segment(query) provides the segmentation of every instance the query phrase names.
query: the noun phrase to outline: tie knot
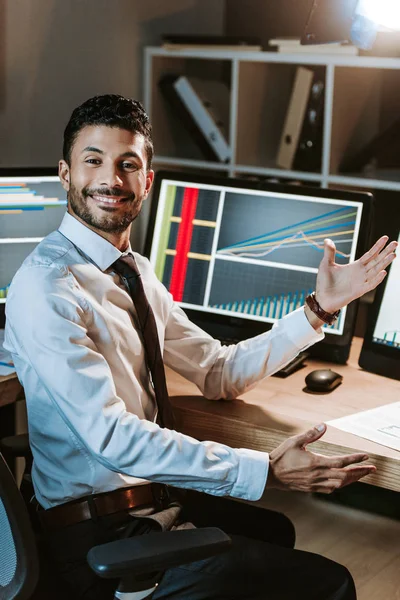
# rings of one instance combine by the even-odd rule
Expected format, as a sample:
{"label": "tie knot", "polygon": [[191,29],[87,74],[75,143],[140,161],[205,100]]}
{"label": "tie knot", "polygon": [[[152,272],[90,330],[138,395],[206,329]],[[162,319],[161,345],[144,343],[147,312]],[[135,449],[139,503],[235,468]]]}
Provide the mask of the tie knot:
{"label": "tie knot", "polygon": [[117,273],[121,276],[127,278],[135,276],[135,277],[139,277],[140,273],[138,269],[135,261],[132,255],[128,255],[121,257],[115,261],[112,265]]}

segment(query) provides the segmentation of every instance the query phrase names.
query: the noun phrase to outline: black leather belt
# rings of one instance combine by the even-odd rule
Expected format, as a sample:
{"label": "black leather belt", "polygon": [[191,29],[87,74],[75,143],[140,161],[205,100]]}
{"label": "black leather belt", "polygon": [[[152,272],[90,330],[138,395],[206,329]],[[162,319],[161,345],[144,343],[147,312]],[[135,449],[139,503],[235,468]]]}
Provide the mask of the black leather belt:
{"label": "black leather belt", "polygon": [[151,483],[130,487],[122,488],[109,492],[88,496],[45,510],[39,510],[38,515],[41,524],[44,529],[49,530],[66,527],[90,519],[95,520],[100,517],[153,504],[159,509],[164,508],[167,504],[169,494],[166,486],[162,484]]}

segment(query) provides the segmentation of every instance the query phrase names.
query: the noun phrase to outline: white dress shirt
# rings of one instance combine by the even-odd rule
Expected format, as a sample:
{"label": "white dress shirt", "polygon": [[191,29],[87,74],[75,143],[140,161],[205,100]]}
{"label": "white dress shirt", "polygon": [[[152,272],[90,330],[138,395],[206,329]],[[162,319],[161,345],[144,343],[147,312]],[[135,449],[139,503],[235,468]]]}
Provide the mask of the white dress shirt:
{"label": "white dress shirt", "polygon": [[[34,460],[32,475],[38,501],[46,508],[86,495],[103,492],[149,480],[221,495],[251,500],[259,499],[264,489],[268,472],[268,454],[247,449],[233,449],[219,443],[198,441],[186,435],[159,427],[155,422],[156,409],[153,391],[150,386],[143,347],[136,326],[136,315],[132,300],[112,265],[122,254],[118,249],[67,213],[59,229],[45,238],[24,262],[13,279],[7,298],[5,348],[12,353],[17,373],[26,394],[30,439]],[[141,272],[146,295],[153,309],[165,364],[196,384],[205,397],[216,400],[235,398],[291,360],[297,353],[323,337],[311,327],[302,308],[276,323],[270,331],[234,346],[224,347],[189,320],[157,278],[148,260],[132,251]]]}

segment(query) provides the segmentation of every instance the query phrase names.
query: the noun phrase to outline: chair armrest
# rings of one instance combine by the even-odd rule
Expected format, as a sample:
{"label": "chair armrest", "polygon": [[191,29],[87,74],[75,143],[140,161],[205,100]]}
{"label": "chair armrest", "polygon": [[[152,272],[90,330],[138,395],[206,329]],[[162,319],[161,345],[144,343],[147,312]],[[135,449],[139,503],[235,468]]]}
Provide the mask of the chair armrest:
{"label": "chair armrest", "polygon": [[20,434],[3,438],[0,441],[0,448],[4,454],[10,457],[16,458],[18,457],[31,458],[32,455],[29,443],[29,436],[26,432],[26,434]]}
{"label": "chair armrest", "polygon": [[96,574],[104,578],[122,578],[128,576],[152,573],[206,558],[227,551],[231,544],[231,539],[218,528],[205,528],[152,533],[130,538],[123,539],[94,547],[90,550],[87,557],[89,565]]}

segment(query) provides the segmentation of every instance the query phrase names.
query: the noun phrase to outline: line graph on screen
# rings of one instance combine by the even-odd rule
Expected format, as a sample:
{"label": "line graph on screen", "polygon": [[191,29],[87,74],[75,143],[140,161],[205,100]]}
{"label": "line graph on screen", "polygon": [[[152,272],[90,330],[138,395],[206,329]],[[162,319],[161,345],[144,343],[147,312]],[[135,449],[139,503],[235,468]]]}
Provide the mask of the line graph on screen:
{"label": "line graph on screen", "polygon": [[345,259],[350,259],[350,250],[354,235],[357,212],[353,207],[343,207],[306,220],[295,223],[258,236],[249,238],[228,246],[218,249],[217,254],[260,259],[265,259],[278,250],[302,248],[307,246],[323,253],[323,242],[325,238],[331,238],[335,243],[337,250],[337,255]]}

